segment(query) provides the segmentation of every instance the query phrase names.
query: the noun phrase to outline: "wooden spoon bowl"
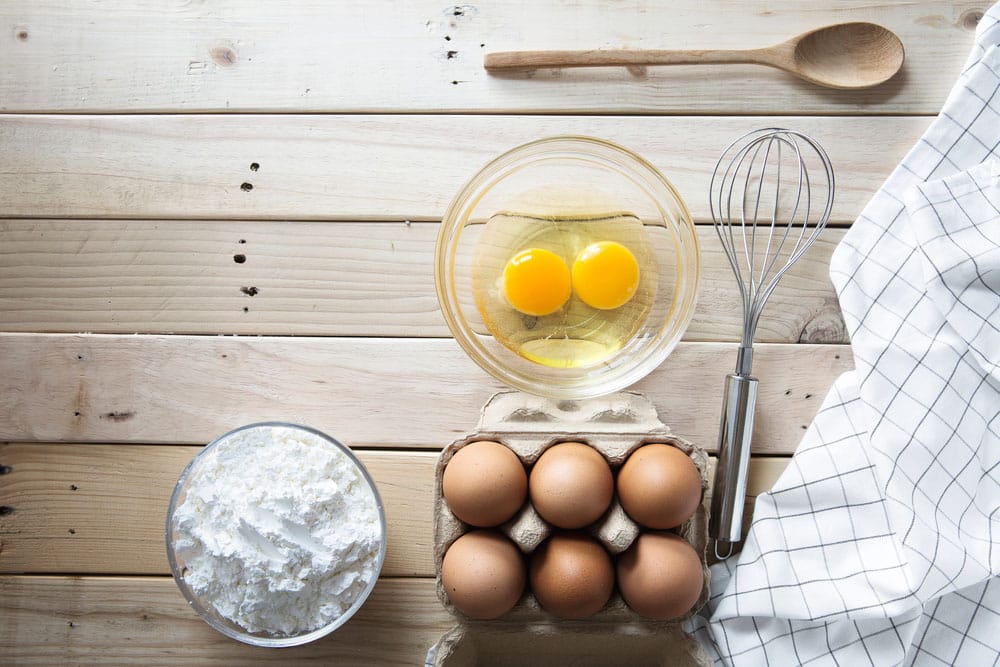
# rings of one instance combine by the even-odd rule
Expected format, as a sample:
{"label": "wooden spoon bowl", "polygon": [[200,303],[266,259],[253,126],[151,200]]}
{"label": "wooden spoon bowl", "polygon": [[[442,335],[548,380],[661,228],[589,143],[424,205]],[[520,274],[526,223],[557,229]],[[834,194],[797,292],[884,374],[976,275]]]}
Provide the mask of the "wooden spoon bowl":
{"label": "wooden spoon bowl", "polygon": [[902,43],[895,33],[879,25],[871,23],[844,23],[807,32],[785,44],[794,44],[791,55],[795,73],[802,78],[822,86],[845,89],[868,88],[882,83],[897,73],[902,67],[905,56]]}

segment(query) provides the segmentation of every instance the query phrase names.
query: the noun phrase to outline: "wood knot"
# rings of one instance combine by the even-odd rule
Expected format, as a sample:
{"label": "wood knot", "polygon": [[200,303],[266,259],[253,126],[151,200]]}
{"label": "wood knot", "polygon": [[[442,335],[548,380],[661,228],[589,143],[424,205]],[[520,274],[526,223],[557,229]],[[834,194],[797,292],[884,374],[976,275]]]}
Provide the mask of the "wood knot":
{"label": "wood knot", "polygon": [[16,30],[16,38],[20,41],[27,41],[29,37],[29,34],[26,28],[20,28]]}
{"label": "wood knot", "polygon": [[238,54],[234,49],[228,46],[218,46],[210,49],[211,60],[221,67],[230,67],[235,65],[238,60]]}
{"label": "wood knot", "polygon": [[960,25],[966,30],[973,31],[976,29],[984,15],[983,11],[979,10],[967,10],[960,15],[959,20]]}
{"label": "wood knot", "polygon": [[816,313],[803,325],[798,338],[798,343],[829,344],[845,343],[848,339],[846,327],[838,305],[835,299],[828,299],[820,310]]}

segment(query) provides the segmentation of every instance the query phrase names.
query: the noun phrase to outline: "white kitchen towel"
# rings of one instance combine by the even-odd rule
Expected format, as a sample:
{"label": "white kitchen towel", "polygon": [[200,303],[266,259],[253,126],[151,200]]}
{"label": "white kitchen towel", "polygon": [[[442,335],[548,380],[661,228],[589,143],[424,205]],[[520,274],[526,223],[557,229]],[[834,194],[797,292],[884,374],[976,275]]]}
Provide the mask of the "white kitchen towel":
{"label": "white kitchen towel", "polygon": [[1000,665],[1000,393],[1000,295],[1000,169],[1000,3],[981,19],[972,55],[938,117],[871,200],[835,252],[830,269],[850,336],[856,369],[836,381],[787,468],[772,490],[757,499],[748,538],[739,557],[713,567],[712,597],[706,610],[688,625],[721,664],[748,665]]}

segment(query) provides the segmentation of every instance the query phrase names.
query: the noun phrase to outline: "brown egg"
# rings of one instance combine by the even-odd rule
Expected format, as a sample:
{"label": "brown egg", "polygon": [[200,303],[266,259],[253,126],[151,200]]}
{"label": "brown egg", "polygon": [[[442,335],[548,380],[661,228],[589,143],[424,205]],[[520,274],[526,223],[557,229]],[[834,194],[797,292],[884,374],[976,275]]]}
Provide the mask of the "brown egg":
{"label": "brown egg", "polygon": [[532,555],[529,567],[530,589],[544,609],[557,616],[569,619],[579,619],[589,617],[601,609],[607,602],[612,594],[614,583],[614,570],[611,557],[600,543],[584,533],[560,530],[538,547]]}
{"label": "brown egg", "polygon": [[677,527],[691,517],[701,502],[702,482],[699,470],[688,456],[676,447],[665,444],[648,444],[634,451],[626,460],[618,472],[617,485],[618,498],[623,508],[632,519],[643,526],[656,529],[665,529]]}
{"label": "brown egg", "polygon": [[700,558],[691,545],[676,534],[665,532],[649,532],[640,534],[628,550],[619,556],[617,562],[618,588],[625,602],[637,613],[650,619],[667,620],[679,617],[691,610],[698,600],[702,590],[704,575]]}
{"label": "brown egg", "polygon": [[499,617],[511,609],[523,594],[526,578],[524,559],[515,544],[504,535],[494,530],[476,529],[462,535],[449,547],[444,556],[441,571],[442,583],[449,600],[458,610],[470,617],[478,619],[491,619]]}
{"label": "brown egg", "polygon": [[474,526],[485,527],[496,526],[510,519],[524,503],[527,493],[527,474],[520,460],[512,450],[500,443],[489,441],[481,441],[468,444],[457,451],[445,467],[442,482],[442,492],[447,505],[459,519]]}
{"label": "brown egg", "polygon": [[593,448],[582,443],[569,442],[558,444],[544,451],[535,464],[529,476],[529,491],[532,504],[544,520],[560,528],[574,529],[586,526],[598,520],[609,507],[614,491],[614,477],[608,464],[602,455]]}

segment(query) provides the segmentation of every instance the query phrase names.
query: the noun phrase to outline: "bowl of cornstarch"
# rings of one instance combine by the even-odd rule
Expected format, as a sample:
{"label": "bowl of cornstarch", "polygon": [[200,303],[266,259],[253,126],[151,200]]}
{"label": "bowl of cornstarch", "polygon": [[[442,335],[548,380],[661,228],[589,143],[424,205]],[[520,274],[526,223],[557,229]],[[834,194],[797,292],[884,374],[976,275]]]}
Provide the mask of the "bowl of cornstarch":
{"label": "bowl of cornstarch", "polygon": [[174,579],[191,606],[214,629],[234,639],[257,646],[284,647],[308,643],[335,631],[353,616],[373,590],[384,562],[386,523],[382,502],[371,476],[353,451],[333,438],[309,427],[279,422],[266,422],[239,427],[212,441],[195,456],[177,481],[168,510],[166,532],[167,555]]}

